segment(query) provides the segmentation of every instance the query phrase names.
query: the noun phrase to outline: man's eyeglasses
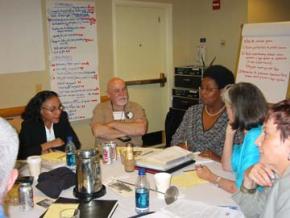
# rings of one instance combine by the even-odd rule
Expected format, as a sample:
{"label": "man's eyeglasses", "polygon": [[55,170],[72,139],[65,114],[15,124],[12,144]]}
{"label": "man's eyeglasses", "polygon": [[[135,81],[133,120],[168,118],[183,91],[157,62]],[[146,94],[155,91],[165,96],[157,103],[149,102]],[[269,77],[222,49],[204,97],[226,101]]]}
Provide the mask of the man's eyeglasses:
{"label": "man's eyeglasses", "polygon": [[41,108],[46,110],[52,113],[54,113],[56,111],[63,111],[64,110],[64,106],[62,105],[61,105],[57,107],[50,107],[52,108],[45,107],[41,107]]}

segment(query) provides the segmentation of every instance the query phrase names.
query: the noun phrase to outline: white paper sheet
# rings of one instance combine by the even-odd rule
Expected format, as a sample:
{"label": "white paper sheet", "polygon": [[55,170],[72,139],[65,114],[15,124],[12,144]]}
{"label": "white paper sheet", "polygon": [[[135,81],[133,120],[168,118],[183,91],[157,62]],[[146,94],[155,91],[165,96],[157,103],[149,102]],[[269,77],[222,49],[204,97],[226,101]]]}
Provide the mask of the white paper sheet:
{"label": "white paper sheet", "polygon": [[179,199],[179,200],[163,208],[159,211],[153,214],[151,214],[145,217],[156,218],[206,218],[243,218],[244,216],[240,210],[234,209],[230,209],[231,206],[227,207],[221,206],[223,207],[209,205],[201,202],[188,200],[184,199]]}

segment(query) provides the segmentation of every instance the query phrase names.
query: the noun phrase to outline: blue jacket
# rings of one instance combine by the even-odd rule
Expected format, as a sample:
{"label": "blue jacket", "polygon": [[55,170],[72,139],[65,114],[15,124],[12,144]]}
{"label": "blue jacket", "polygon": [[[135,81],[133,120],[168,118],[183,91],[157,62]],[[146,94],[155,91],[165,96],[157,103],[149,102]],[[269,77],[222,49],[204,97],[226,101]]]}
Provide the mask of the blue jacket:
{"label": "blue jacket", "polygon": [[242,144],[235,144],[233,148],[232,157],[232,169],[235,175],[236,183],[236,185],[239,189],[244,179],[244,174],[247,169],[260,161],[260,153],[258,148],[255,142],[262,132],[262,128],[260,125],[259,127],[253,128],[248,131],[245,136]]}

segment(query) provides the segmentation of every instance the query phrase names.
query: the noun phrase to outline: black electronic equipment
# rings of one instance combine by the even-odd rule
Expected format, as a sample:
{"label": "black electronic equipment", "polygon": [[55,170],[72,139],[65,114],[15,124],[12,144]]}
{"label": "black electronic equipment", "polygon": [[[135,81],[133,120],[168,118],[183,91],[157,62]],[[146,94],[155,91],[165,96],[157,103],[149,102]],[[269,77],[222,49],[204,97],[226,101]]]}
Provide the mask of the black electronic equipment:
{"label": "black electronic equipment", "polygon": [[175,67],[174,84],[175,87],[172,90],[172,107],[176,109],[185,110],[186,110],[191,106],[199,103],[199,88],[201,84],[201,81],[204,69],[203,67],[191,65],[192,66],[187,66]]}
{"label": "black electronic equipment", "polygon": [[203,67],[197,66],[191,65],[193,66],[187,66],[175,67],[174,80],[174,86],[172,90],[172,106],[167,114],[166,119],[165,125],[166,141],[166,146],[170,146],[172,137],[182,120],[184,114],[187,109],[193,105],[199,104],[199,88],[201,84],[201,81],[204,69]]}
{"label": "black electronic equipment", "polygon": [[176,67],[175,70],[175,75],[184,75],[197,76],[201,76],[203,71],[203,69],[199,67],[195,66],[191,65],[193,66]]}
{"label": "black electronic equipment", "polygon": [[199,97],[199,90],[197,89],[172,89],[172,95],[175,96],[183,97],[188,98],[198,99]]}
{"label": "black electronic equipment", "polygon": [[199,76],[195,76],[179,75],[175,75],[175,87],[189,88],[194,89],[198,89],[201,84],[201,77]]}

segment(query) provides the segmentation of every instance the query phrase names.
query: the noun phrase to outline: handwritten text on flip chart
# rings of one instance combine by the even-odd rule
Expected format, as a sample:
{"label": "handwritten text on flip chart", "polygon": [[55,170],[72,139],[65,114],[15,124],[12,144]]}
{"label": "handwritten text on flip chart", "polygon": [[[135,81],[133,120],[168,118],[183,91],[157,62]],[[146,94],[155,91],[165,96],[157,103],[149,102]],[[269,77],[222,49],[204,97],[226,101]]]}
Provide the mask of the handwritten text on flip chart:
{"label": "handwritten text on flip chart", "polygon": [[86,1],[87,2],[65,1],[57,1],[49,0],[47,8],[47,22],[49,33],[49,61],[51,88],[59,94],[66,111],[69,113],[70,120],[76,120],[87,119],[91,117],[93,109],[100,100],[99,88],[98,67],[97,43],[96,38],[96,18],[94,2]]}
{"label": "handwritten text on flip chart", "polygon": [[[240,60],[239,64],[237,77],[237,81],[244,81],[253,83],[257,85],[263,92],[269,102],[274,103],[281,100],[285,98],[289,79],[290,65],[289,59],[290,49],[290,38],[282,36],[272,37],[244,37],[242,41],[242,45],[240,55]],[[275,88],[274,92],[270,87]]]}

